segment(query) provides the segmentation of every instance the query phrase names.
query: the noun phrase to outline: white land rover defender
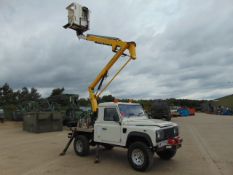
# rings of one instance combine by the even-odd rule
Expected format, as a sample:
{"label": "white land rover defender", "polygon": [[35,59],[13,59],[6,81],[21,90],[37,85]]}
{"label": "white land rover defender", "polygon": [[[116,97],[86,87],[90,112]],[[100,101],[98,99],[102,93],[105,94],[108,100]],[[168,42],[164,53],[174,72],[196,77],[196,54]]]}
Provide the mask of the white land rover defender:
{"label": "white land rover defender", "polygon": [[153,163],[153,156],[155,151],[161,159],[170,160],[176,153],[177,149],[181,147],[182,140],[179,136],[179,132],[178,125],[172,122],[170,122],[148,118],[140,104],[134,103],[109,102],[107,103],[100,103],[99,105],[97,118],[94,123],[94,127],[84,128],[77,127],[71,136],[74,138],[74,149],[77,155],[82,156],[87,156],[89,153],[90,146],[102,145],[107,149],[111,149],[115,146],[126,148],[128,149],[128,153],[127,157],[130,164],[134,169],[140,171],[144,171],[150,167]]}

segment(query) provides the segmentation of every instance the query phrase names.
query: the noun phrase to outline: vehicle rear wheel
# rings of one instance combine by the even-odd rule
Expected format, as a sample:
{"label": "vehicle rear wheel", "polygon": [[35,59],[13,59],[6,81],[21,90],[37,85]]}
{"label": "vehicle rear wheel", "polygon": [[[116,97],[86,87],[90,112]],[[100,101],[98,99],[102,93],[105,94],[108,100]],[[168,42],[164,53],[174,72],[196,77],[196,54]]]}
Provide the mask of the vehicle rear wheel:
{"label": "vehicle rear wheel", "polygon": [[148,169],[152,166],[153,162],[153,152],[149,149],[147,145],[142,142],[136,142],[132,144],[131,144],[128,149],[128,160],[133,169],[137,170],[138,171],[144,171]]}
{"label": "vehicle rear wheel", "polygon": [[73,144],[75,152],[75,153],[80,156],[87,156],[89,153],[90,148],[89,141],[87,137],[83,135],[78,135],[74,141],[74,146]]}
{"label": "vehicle rear wheel", "polygon": [[162,151],[158,151],[157,154],[160,158],[164,160],[168,160],[175,156],[176,153],[176,149],[174,148],[170,149],[166,149]]}

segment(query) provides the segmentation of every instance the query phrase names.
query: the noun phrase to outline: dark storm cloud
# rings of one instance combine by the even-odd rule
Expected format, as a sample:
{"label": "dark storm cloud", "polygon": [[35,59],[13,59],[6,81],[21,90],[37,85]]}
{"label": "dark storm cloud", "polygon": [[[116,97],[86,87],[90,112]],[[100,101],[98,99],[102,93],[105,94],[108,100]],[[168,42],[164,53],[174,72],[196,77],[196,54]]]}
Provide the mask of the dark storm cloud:
{"label": "dark storm cloud", "polygon": [[[232,93],[233,89],[232,85],[226,83],[232,81],[233,53],[233,24],[231,20],[233,13],[233,4],[232,0],[182,1],[167,0],[163,1],[142,0],[126,1],[110,1],[104,0],[96,2],[95,1],[79,1],[91,9],[91,28],[90,33],[120,37],[125,40],[135,40],[137,44],[138,59],[132,62],[113,83],[107,92],[119,97],[130,98],[171,98],[171,97],[200,99],[205,98],[214,98]],[[42,93],[46,95],[55,87],[65,87],[68,92],[75,92],[85,96],[87,87],[112,55],[110,48],[83,41],[77,39],[74,32],[70,30],[65,30],[61,27],[68,21],[65,7],[73,1],[42,1],[11,1],[1,0],[0,5],[0,21],[1,25],[0,32],[0,84],[7,82],[17,89],[26,86],[39,88]]]}

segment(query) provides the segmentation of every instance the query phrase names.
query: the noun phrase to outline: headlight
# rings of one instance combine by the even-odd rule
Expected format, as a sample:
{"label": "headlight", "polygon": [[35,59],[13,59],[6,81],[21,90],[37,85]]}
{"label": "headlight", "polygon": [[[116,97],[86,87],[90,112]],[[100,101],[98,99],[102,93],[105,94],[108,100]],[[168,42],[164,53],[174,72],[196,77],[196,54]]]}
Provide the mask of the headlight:
{"label": "headlight", "polygon": [[179,134],[179,129],[177,125],[175,128],[174,126],[174,136],[178,136]]}
{"label": "headlight", "polygon": [[160,141],[164,139],[164,131],[162,130],[157,130],[156,133],[156,141]]}

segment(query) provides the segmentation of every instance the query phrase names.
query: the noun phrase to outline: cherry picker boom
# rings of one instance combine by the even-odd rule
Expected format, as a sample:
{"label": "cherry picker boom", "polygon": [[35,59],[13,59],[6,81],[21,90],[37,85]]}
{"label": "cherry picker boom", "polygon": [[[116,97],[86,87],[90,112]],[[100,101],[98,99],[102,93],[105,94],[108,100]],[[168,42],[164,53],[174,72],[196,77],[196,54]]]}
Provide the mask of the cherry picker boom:
{"label": "cherry picker boom", "polygon": [[[106,89],[115,78],[130,61],[131,60],[135,60],[136,58],[136,43],[132,41],[133,42],[127,42],[122,40],[118,38],[104,36],[88,34],[86,35],[82,34],[86,31],[89,30],[89,10],[87,7],[83,7],[77,3],[73,3],[67,7],[68,13],[68,24],[65,25],[64,28],[70,28],[76,31],[78,38],[93,42],[98,44],[110,46],[112,47],[112,51],[116,53],[97,76],[93,82],[89,85],[88,90],[91,103],[91,105],[93,113],[96,113],[98,109],[98,99],[100,96]],[[102,85],[104,79],[111,68],[118,60],[121,56],[129,56],[129,59],[123,65],[116,73],[113,77],[99,93],[98,92],[100,89]],[[97,91],[95,91],[95,87],[99,84]],[[128,50],[129,54],[130,55],[128,55],[124,52]]]}

